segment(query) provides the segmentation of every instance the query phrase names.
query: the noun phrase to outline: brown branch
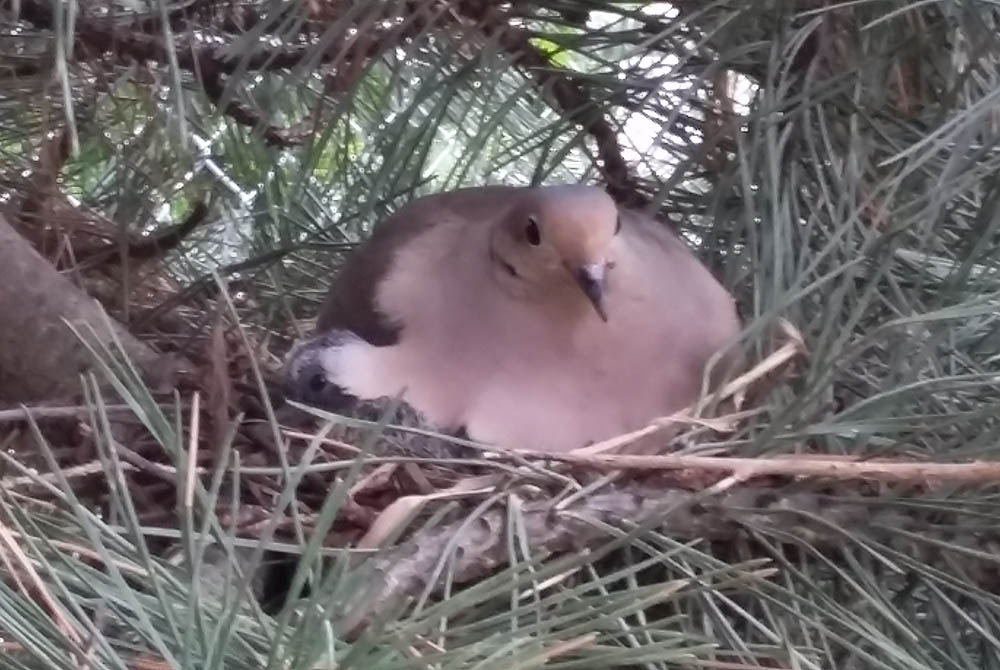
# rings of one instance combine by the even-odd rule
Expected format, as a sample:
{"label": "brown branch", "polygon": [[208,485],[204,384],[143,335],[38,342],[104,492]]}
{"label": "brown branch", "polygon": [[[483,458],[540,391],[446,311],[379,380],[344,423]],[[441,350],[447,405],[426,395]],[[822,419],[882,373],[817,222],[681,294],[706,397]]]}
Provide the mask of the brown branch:
{"label": "brown branch", "polygon": [[222,113],[228,116],[241,125],[252,128],[262,127],[262,140],[269,146],[284,148],[301,145],[306,137],[304,132],[281,128],[266,122],[256,110],[235,100],[228,100],[223,106],[222,102],[227,92],[219,61],[208,58],[203,58],[199,69],[203,91]]}
{"label": "brown branch", "polygon": [[598,156],[609,194],[622,205],[640,208],[650,204],[650,199],[644,194],[625,161],[615,128],[595,101],[592,94],[578,80],[573,73],[555,64],[529,41],[530,33],[523,28],[511,26],[495,3],[484,0],[467,0],[458,4],[460,12],[476,22],[484,35],[495,39],[512,58],[514,64],[523,68],[530,74],[541,89],[550,93],[556,109],[572,122],[579,123],[596,142]]}
{"label": "brown branch", "polygon": [[75,286],[38,253],[25,239],[0,216],[0,314],[18,316],[0,320],[0,399],[8,403],[29,402],[79,394],[79,374],[94,366],[94,359],[66,323],[74,324],[84,338],[101,340],[99,344],[117,350],[112,338],[117,340],[135,365],[145,373],[150,386],[173,385],[184,367],[190,369],[189,364],[162,356],[134,337],[122,325],[111,322],[96,302]]}
{"label": "brown branch", "polygon": [[[159,21],[135,23],[131,30],[123,31],[119,21],[82,16],[77,21],[75,56],[82,60],[91,60],[111,51],[119,58],[168,64],[175,58],[180,68],[199,77],[206,96],[225,114],[241,125],[262,129],[262,138],[269,146],[286,147],[302,144],[309,131],[305,129],[283,129],[266,122],[259,112],[240,102],[226,99],[226,76],[242,71],[269,71],[296,67],[314,50],[309,46],[286,46],[278,48],[255,48],[251,53],[232,58],[218,57],[219,49],[210,45],[182,41],[172,53],[158,34]],[[449,19],[445,6],[422,0],[384,7],[376,5],[368,15],[356,22],[353,34],[348,28],[340,40],[333,40],[333,46],[320,56],[319,63],[358,73],[365,63],[394,47],[407,37],[415,37]],[[51,7],[40,0],[23,0],[20,16],[38,28],[53,29],[54,21]],[[397,16],[396,7],[405,9],[402,23],[384,21]]]}
{"label": "brown branch", "polygon": [[184,221],[146,238],[129,239],[124,245],[113,244],[90,252],[77,254],[78,267],[104,267],[120,263],[123,258],[140,261],[146,261],[160,258],[169,251],[175,248],[206,220],[209,212],[209,207],[206,201],[202,200],[196,203]]}
{"label": "brown branch", "polygon": [[[165,9],[166,24],[173,32],[183,32],[192,26],[188,18],[195,14],[204,14],[213,9],[219,9],[229,14],[240,9],[223,0],[188,0],[187,2],[169,5]],[[163,32],[164,23],[159,12],[155,10],[145,14],[138,12],[127,12],[124,20],[118,17],[101,17],[87,16],[88,20],[97,23],[105,24],[112,30],[121,33],[125,31],[137,31],[153,34]]]}
{"label": "brown branch", "polygon": [[[25,178],[15,173],[0,181],[14,193],[20,193],[21,197],[1,209],[9,217],[10,222],[41,253],[52,260],[61,270],[66,266],[64,253],[68,239],[75,243],[83,239],[99,238],[101,245],[106,238],[106,220],[94,212],[70,202],[59,186],[59,180],[71,152],[71,140],[66,125],[59,119],[59,125],[51,126],[48,136],[40,140],[30,173]],[[88,129],[93,121],[93,109],[99,100],[96,94],[76,103],[75,123],[78,133]],[[101,72],[97,70],[99,81]]]}
{"label": "brown branch", "polygon": [[70,136],[65,126],[58,130],[53,138],[44,140],[38,150],[38,159],[31,174],[22,182],[18,189],[24,192],[19,211],[14,220],[16,224],[25,224],[20,228],[24,234],[31,239],[36,248],[43,251],[49,246],[45,243],[55,236],[48,234],[54,232],[58,236],[57,224],[59,218],[50,216],[50,198],[58,193],[58,178],[70,153]]}
{"label": "brown branch", "polygon": [[[216,56],[215,48],[211,46],[178,45],[176,53],[171,52],[158,36],[137,32],[120,32],[110,23],[81,18],[77,22],[77,30],[73,53],[79,60],[93,60],[110,50],[120,58],[124,56],[140,62],[150,60],[168,65],[173,55],[182,69],[192,73],[200,73],[206,95],[218,106],[225,92],[222,74],[237,71],[242,65],[240,59],[223,59]],[[282,129],[265,122],[257,112],[236,101],[230,101],[220,110],[242,125],[263,128],[263,141],[272,146],[286,147],[302,144],[301,133]],[[274,52],[256,54],[249,62],[249,69],[276,69],[296,65],[307,50],[296,47]],[[52,29],[54,24],[51,8],[38,0],[25,0],[21,7],[21,17],[40,29]]]}

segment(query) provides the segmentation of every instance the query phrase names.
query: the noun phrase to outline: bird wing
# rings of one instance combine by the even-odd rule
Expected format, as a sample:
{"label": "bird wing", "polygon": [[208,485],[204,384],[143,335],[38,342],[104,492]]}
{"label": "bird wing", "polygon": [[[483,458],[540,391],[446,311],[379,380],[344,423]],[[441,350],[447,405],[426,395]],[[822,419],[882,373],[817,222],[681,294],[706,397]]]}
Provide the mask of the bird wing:
{"label": "bird wing", "polygon": [[381,347],[397,344],[403,325],[379,310],[376,301],[378,286],[389,271],[398,250],[434,228],[441,222],[459,217],[478,223],[494,215],[498,205],[520,189],[507,186],[489,186],[462,189],[421,197],[404,206],[377,225],[369,239],[354,251],[341,266],[333,281],[320,311],[316,326],[316,332],[340,329],[351,331],[372,345]]}

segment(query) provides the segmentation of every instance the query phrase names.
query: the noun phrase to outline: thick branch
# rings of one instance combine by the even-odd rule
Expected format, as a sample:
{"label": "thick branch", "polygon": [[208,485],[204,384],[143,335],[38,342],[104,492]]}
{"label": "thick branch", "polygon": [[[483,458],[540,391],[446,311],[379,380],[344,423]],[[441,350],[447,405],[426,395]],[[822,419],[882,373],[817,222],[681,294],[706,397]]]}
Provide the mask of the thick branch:
{"label": "thick branch", "polygon": [[[222,58],[214,45],[181,41],[173,53],[158,34],[143,32],[135,28],[156,28],[158,23],[137,22],[131,31],[123,31],[115,22],[82,16],[76,22],[75,56],[82,61],[98,57],[110,50],[119,57],[168,64],[175,58],[180,68],[199,77],[206,95],[228,116],[241,125],[262,128],[264,141],[271,146],[286,147],[301,144],[306,133],[277,127],[267,123],[257,111],[235,100],[226,101],[226,76],[241,71],[267,71],[292,68],[314,52],[312,46],[283,46],[275,48],[256,48],[250,53],[233,58]],[[387,28],[384,19],[395,18],[397,5],[393,4],[388,8],[373,6],[372,12],[358,21],[353,33],[348,31],[320,56],[319,63],[354,69],[398,44],[406,37],[416,37],[448,18],[445,8],[429,2],[408,2],[401,5],[405,10],[401,23],[391,22]],[[51,6],[39,0],[22,0],[21,17],[41,29],[53,30],[54,22]]]}
{"label": "thick branch", "polygon": [[[76,395],[79,391],[79,373],[92,367],[94,359],[63,320],[68,321],[85,336],[101,338],[105,344],[116,350],[106,318],[98,303],[77,288],[48,262],[0,216],[0,314],[5,315],[0,321],[0,401],[7,403],[28,402]],[[171,382],[180,366],[165,359],[134,337],[118,324],[113,324],[114,334],[134,364],[145,373],[151,385]]]}
{"label": "thick branch", "polygon": [[[111,23],[78,17],[74,52],[77,59],[86,60],[101,56],[109,50],[140,62],[150,60],[165,64],[174,56],[182,69],[203,76],[205,94],[217,105],[221,102],[225,89],[222,77],[224,73],[232,72],[240,67],[239,59],[228,60],[217,57],[214,47],[203,45],[179,45],[175,54],[171,53],[160,37],[135,31],[120,33]],[[276,146],[293,146],[301,143],[302,139],[299,135],[266,123],[257,112],[235,101],[229,101],[221,111],[243,125],[264,127],[263,137],[268,144]],[[21,16],[39,29],[53,29],[54,19],[50,5],[36,0],[26,0],[21,7]],[[277,54],[257,55],[250,69],[263,69],[265,62],[270,68],[289,67],[299,62],[305,50],[297,47],[285,50]]]}

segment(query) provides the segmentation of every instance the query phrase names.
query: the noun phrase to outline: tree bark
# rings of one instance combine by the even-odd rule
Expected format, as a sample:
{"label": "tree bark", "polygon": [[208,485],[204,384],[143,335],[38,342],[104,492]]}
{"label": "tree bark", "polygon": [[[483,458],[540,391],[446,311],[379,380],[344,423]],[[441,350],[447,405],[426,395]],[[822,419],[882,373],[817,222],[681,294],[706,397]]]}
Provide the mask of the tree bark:
{"label": "tree bark", "polygon": [[99,303],[75,286],[46,260],[0,214],[0,404],[11,405],[75,396],[80,393],[79,373],[95,367],[95,359],[66,322],[71,324],[92,343],[95,337],[117,351],[111,335],[117,338],[128,357],[151,385],[170,383],[182,368],[179,361],[160,354],[133,336],[120,324],[108,318]]}

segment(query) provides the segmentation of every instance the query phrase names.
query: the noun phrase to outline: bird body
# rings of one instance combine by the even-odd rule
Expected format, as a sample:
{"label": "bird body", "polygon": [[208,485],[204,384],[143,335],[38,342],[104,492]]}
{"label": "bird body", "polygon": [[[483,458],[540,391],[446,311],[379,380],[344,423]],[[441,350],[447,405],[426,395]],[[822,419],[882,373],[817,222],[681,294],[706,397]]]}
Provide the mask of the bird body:
{"label": "bird body", "polygon": [[322,345],[307,345],[298,353],[298,377],[318,368],[342,391],[365,400],[398,394],[440,429],[464,429],[471,439],[512,449],[565,451],[636,429],[656,417],[684,408],[699,396],[705,362],[737,334],[740,326],[731,296],[676,236],[646,216],[618,208],[602,190],[580,185],[536,188],[492,187],[460,190],[418,199],[385,221],[340,272],[316,325]]}

